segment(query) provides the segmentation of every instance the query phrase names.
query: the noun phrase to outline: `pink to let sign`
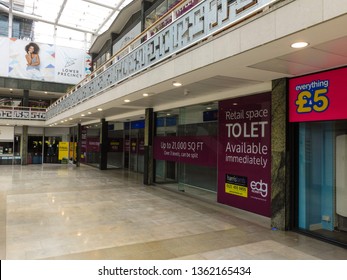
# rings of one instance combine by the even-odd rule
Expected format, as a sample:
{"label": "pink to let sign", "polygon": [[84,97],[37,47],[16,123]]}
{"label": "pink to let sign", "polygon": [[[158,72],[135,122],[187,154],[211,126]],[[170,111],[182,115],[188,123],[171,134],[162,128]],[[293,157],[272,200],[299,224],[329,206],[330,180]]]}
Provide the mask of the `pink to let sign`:
{"label": "pink to let sign", "polygon": [[219,118],[218,155],[218,192],[217,194],[218,202],[269,217],[271,216],[271,95],[267,93],[221,101],[219,103]]}

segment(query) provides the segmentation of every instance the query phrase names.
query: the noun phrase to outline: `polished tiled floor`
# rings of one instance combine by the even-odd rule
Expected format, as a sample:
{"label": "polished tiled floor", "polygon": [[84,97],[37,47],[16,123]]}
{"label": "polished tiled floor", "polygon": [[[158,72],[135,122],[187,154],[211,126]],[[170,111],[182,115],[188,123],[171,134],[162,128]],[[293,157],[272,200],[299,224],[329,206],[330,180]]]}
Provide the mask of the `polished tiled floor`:
{"label": "polished tiled floor", "polygon": [[143,186],[142,175],[119,170],[100,171],[88,166],[75,167],[70,165],[30,165],[28,166],[0,166],[0,259],[7,259],[230,259],[347,259],[347,250],[292,232],[272,231],[267,219],[211,202],[206,198],[198,199],[187,193],[178,192],[159,186]]}

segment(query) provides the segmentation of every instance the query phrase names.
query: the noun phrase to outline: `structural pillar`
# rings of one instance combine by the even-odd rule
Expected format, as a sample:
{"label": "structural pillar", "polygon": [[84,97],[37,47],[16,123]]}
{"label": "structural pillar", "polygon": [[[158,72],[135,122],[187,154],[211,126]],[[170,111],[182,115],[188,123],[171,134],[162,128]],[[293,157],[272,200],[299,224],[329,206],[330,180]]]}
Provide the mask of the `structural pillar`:
{"label": "structural pillar", "polygon": [[105,119],[102,119],[101,121],[101,125],[100,144],[100,160],[99,169],[102,170],[106,170],[107,168],[107,160],[108,142],[108,122],[105,121]]}
{"label": "structural pillar", "polygon": [[21,164],[23,165],[27,165],[28,163],[28,126],[23,126],[22,129],[21,150]]}
{"label": "structural pillar", "polygon": [[82,138],[82,127],[80,123],[78,123],[77,128],[77,138],[76,157],[76,167],[79,167],[80,165],[81,154]]}
{"label": "structural pillar", "polygon": [[151,6],[151,2],[144,0],[142,0],[141,5],[141,32],[145,30],[146,26],[145,28],[145,13],[149,8]]}
{"label": "structural pillar", "polygon": [[272,115],[271,138],[272,161],[271,174],[271,205],[272,209],[271,224],[272,228],[276,229],[285,230],[289,229],[290,225],[291,206],[290,203],[291,199],[290,178],[290,157],[287,138],[288,133],[287,110],[287,87],[288,79],[277,79],[272,82]]}
{"label": "structural pillar", "polygon": [[9,16],[8,21],[8,38],[12,38],[13,36],[12,37],[13,31],[13,0],[10,0],[9,3],[9,11],[8,18]]}
{"label": "structural pillar", "polygon": [[23,90],[23,105],[21,106],[25,107],[29,107],[29,90]]}
{"label": "structural pillar", "polygon": [[154,167],[153,150],[154,128],[154,115],[153,108],[147,108],[145,111],[145,125],[144,146],[144,178],[143,176],[144,182],[142,182],[146,185],[152,185],[154,181]]}

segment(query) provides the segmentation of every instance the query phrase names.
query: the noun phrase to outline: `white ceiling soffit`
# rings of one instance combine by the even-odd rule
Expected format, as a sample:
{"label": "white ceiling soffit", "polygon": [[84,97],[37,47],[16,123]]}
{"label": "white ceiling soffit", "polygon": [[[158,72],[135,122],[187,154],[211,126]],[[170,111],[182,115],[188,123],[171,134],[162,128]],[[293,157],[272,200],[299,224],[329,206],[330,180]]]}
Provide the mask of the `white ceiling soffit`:
{"label": "white ceiling soffit", "polygon": [[289,75],[300,75],[304,73],[310,73],[320,71],[345,65],[347,64],[347,36],[346,36],[309,48],[301,50],[275,58],[268,60],[249,66],[249,67],[264,70],[278,72]]}

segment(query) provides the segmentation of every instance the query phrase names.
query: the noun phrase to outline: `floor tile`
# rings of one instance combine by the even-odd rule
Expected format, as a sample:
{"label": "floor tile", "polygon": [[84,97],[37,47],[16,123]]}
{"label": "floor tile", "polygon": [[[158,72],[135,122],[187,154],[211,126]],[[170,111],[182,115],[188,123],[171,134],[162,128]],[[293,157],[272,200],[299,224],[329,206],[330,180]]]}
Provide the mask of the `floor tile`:
{"label": "floor tile", "polygon": [[195,195],[201,195],[201,189],[196,193],[191,189],[185,193],[163,186],[146,186],[142,184],[142,175],[122,170],[109,170],[103,171],[84,165],[78,168],[70,165],[46,165],[10,166],[0,166],[0,259],[177,259],[330,259],[347,259],[347,250],[293,232],[271,231],[269,219],[216,203],[214,194],[203,195],[199,199]]}

